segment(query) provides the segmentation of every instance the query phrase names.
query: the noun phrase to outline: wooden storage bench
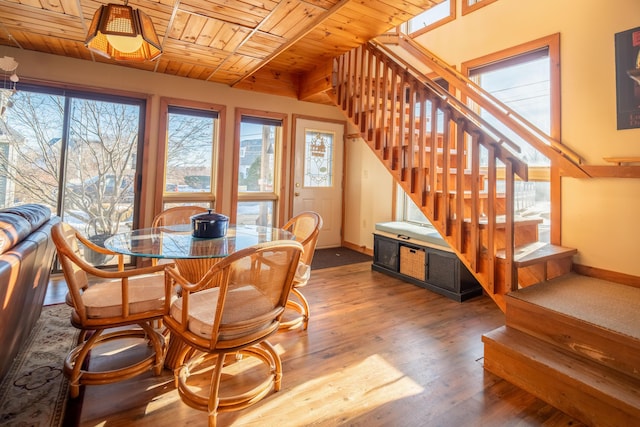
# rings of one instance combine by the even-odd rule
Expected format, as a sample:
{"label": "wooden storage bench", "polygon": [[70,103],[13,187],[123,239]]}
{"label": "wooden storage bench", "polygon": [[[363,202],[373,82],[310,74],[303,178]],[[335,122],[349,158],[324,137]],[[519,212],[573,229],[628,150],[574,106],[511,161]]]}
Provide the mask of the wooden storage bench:
{"label": "wooden storage bench", "polygon": [[482,288],[475,278],[461,262],[434,228],[420,226],[402,222],[377,223],[374,235],[374,253],[372,269],[404,280],[443,295],[460,302],[482,294]]}

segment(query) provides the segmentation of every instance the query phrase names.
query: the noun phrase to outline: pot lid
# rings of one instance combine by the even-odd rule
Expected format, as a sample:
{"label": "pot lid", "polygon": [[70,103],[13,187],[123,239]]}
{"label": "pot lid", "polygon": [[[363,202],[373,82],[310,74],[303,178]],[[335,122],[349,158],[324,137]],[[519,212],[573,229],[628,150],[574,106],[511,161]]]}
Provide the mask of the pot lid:
{"label": "pot lid", "polygon": [[207,221],[211,222],[218,221],[228,221],[229,217],[225,216],[225,215],[214,212],[212,211],[214,210],[209,209],[207,213],[202,213],[191,216],[191,220],[200,221]]}

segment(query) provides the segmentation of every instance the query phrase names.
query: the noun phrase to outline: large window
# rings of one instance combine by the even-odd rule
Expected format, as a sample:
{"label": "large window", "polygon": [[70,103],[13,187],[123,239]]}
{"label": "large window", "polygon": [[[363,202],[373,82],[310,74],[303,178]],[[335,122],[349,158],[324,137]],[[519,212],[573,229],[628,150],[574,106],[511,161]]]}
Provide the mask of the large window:
{"label": "large window", "polygon": [[237,184],[235,222],[238,224],[272,226],[277,223],[278,205],[281,179],[280,175],[283,140],[283,123],[284,117],[280,115],[252,115],[247,111],[239,111],[237,116],[239,120],[235,154],[236,158],[236,170]]}
{"label": "large window", "polygon": [[209,208],[214,209],[216,200],[217,166],[217,158],[219,133],[219,122],[222,108],[216,108],[216,106],[191,103],[184,104],[174,100],[163,99],[161,103],[164,111],[166,120],[162,127],[164,133],[160,139],[166,141],[164,148],[158,151],[163,158],[164,171],[161,185],[157,185],[158,199],[163,201],[158,211],[178,205],[198,205]]}
{"label": "large window", "polygon": [[[21,84],[18,91],[11,98],[11,107],[6,110],[0,120],[0,176],[0,206],[7,206],[28,203],[40,203],[49,206],[52,211],[96,243],[102,243],[105,238],[117,232],[129,229],[136,221],[139,145],[144,127],[145,100],[139,99]],[[113,259],[102,256],[91,260],[96,265],[109,264]]]}
{"label": "large window", "polygon": [[[553,138],[559,139],[559,37],[556,35],[547,37],[463,64],[463,69],[473,81],[540,130]],[[515,205],[516,213],[528,217],[537,217],[543,220],[540,230],[540,240],[553,240],[559,238],[559,230],[550,230],[550,224],[560,224],[551,216],[559,213],[552,210],[552,200],[559,200],[559,184],[553,186],[550,160],[505,126],[483,109],[472,105],[484,119],[492,124],[521,148],[520,158],[529,165],[529,182],[516,181]]]}

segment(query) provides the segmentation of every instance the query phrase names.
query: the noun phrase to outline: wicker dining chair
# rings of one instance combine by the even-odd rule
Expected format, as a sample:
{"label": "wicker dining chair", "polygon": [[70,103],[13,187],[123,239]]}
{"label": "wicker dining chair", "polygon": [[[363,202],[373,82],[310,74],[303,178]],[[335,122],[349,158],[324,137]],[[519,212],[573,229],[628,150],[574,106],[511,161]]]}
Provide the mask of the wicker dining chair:
{"label": "wicker dining chair", "polygon": [[293,217],[284,225],[283,229],[291,231],[294,235],[296,240],[303,245],[304,251],[299,264],[294,281],[290,297],[287,303],[287,308],[300,315],[281,321],[280,330],[291,330],[301,327],[307,331],[310,314],[310,307],[308,301],[301,291],[301,288],[305,286],[310,278],[311,266],[319,234],[323,224],[323,220],[318,213],[310,211],[305,211]]}
{"label": "wicker dining chair", "polygon": [[[166,209],[155,216],[152,222],[152,228],[175,225],[191,224],[191,216],[202,213],[206,213],[209,209],[195,205],[186,205],[184,206],[177,206]],[[173,261],[154,258],[152,260],[152,265],[165,264]]]}
{"label": "wicker dining chair", "polygon": [[[178,285],[182,288],[181,296],[172,303],[169,314],[164,317],[164,324],[170,331],[170,346],[176,346],[175,339],[182,348],[177,351],[175,374],[176,387],[182,400],[191,407],[208,412],[209,426],[216,426],[218,412],[238,410],[250,406],[265,397],[271,390],[277,391],[281,388],[282,364],[278,353],[266,339],[278,330],[280,320],[285,308],[302,250],[302,245],[294,240],[281,240],[256,245],[236,252],[218,262],[195,284],[189,283],[174,266],[164,270],[168,288]],[[257,358],[266,369],[258,379],[237,368],[237,362],[252,365],[251,357]],[[225,384],[237,386],[233,380],[246,385],[251,377],[254,383],[242,390],[225,388]],[[228,368],[223,381],[222,374],[224,368]]]}
{"label": "wicker dining chair", "polygon": [[177,206],[166,209],[155,216],[152,223],[152,227],[160,227],[169,225],[186,224],[190,224],[190,218],[194,215],[207,212],[207,208],[194,205],[189,205],[187,206]]}
{"label": "wicker dining chair", "polygon": [[[63,370],[69,381],[71,398],[79,396],[80,386],[112,383],[130,378],[152,369],[155,375],[160,375],[163,368],[165,343],[163,335],[152,327],[152,322],[163,318],[170,306],[170,293],[163,274],[153,274],[163,271],[166,266],[154,266],[124,271],[122,255],[95,245],[86,239],[70,225],[62,222],[52,227],[52,237],[68,288],[67,303],[72,307],[71,324],[82,331],[76,347],[69,352],[64,362]],[[90,369],[88,362],[89,353],[100,345],[122,339],[123,347],[132,345],[131,339],[142,339],[148,343],[144,345],[145,354],[134,357],[132,362],[124,366],[110,367],[102,371]],[[118,257],[118,271],[109,271],[96,268],[85,261],[80,251],[82,245],[101,253]],[[116,343],[110,343],[114,348]]]}

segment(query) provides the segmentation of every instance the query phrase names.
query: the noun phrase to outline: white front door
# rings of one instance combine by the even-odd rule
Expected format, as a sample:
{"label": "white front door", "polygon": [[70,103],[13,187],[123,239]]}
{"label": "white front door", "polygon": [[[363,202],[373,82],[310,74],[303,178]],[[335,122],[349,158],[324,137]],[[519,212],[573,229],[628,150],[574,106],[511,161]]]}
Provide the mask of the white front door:
{"label": "white front door", "polygon": [[343,167],[344,123],[327,122],[304,119],[296,119],[296,125],[294,167],[293,215],[306,211],[314,211],[320,214],[323,220],[323,226],[318,239],[317,248],[338,247],[342,242],[342,191]]}

